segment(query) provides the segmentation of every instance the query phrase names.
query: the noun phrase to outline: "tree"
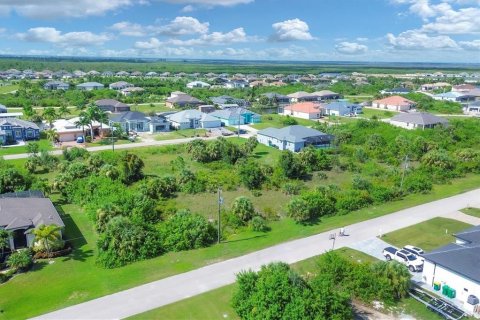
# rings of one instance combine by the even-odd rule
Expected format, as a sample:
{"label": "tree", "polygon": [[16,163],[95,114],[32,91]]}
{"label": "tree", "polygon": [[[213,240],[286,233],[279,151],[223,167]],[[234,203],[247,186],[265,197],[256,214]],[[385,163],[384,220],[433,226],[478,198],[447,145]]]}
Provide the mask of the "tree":
{"label": "tree", "polygon": [[28,153],[32,155],[36,155],[39,151],[39,144],[36,142],[30,142],[26,144],[27,153]]}
{"label": "tree", "polygon": [[422,157],[421,162],[427,167],[432,169],[436,169],[446,171],[452,170],[455,166],[455,162],[445,150],[432,150],[427,153]]}
{"label": "tree", "polygon": [[242,147],[243,151],[246,155],[248,155],[252,154],[254,150],[257,146],[258,145],[258,141],[256,137],[254,136],[250,137],[249,137]]}
{"label": "tree", "polygon": [[66,104],[62,104],[59,108],[58,111],[58,115],[62,118],[66,117],[64,116],[71,113],[69,109]]}
{"label": "tree", "polygon": [[255,209],[251,200],[248,198],[244,196],[240,196],[235,199],[232,205],[232,213],[236,216],[242,221],[244,222],[248,222],[255,214]]}
{"label": "tree", "polygon": [[85,136],[85,126],[88,126],[90,122],[89,123],[89,119],[86,116],[81,113],[78,121],[75,122],[75,126],[80,128],[81,126],[82,130],[83,136]]}
{"label": "tree", "polygon": [[281,155],[279,160],[278,165],[281,169],[287,178],[296,179],[300,178],[305,175],[305,167],[301,163],[299,159],[295,154],[290,151],[283,151]]}
{"label": "tree", "polygon": [[160,198],[168,198],[172,197],[177,190],[177,185],[175,177],[166,177],[158,178],[153,178],[144,180],[140,186],[140,190],[142,194],[152,199],[158,200]]}
{"label": "tree", "polygon": [[17,169],[8,167],[4,169],[0,169],[0,193],[5,193],[9,192],[22,191],[28,187],[28,183],[21,173]]}
{"label": "tree", "polygon": [[374,264],[372,268],[372,272],[378,277],[382,278],[384,282],[380,289],[383,297],[388,300],[397,301],[402,298],[407,296],[410,287],[410,283],[411,275],[408,270],[406,266],[395,261],[388,262],[382,261]]}
{"label": "tree", "polygon": [[57,113],[53,107],[48,107],[46,108],[45,108],[42,114],[42,117],[49,122],[49,129],[53,129],[53,123],[58,117]]}
{"label": "tree", "polygon": [[143,171],[144,163],[141,158],[134,154],[130,153],[125,153],[120,160],[120,164],[122,169],[122,175],[124,183],[130,184],[139,180],[143,177]]}
{"label": "tree", "polygon": [[290,200],[290,201],[287,205],[287,210],[288,216],[295,220],[297,222],[301,222],[308,221],[311,217],[310,218],[310,213],[305,200],[299,197],[297,197]]}
{"label": "tree", "polygon": [[46,130],[45,132],[47,139],[51,141],[52,143],[53,144],[57,139],[58,141],[59,136],[58,131],[57,133],[56,129],[48,129],[50,130]]}
{"label": "tree", "polygon": [[7,259],[7,264],[9,267],[19,271],[26,271],[33,263],[33,261],[30,249],[23,249],[15,252],[10,255]]}
{"label": "tree", "polygon": [[35,241],[33,249],[37,252],[46,252],[48,256],[52,251],[62,249],[66,243],[62,240],[61,231],[61,227],[53,224],[51,225],[46,225],[42,224],[34,229],[33,233],[35,237]]}
{"label": "tree", "polygon": [[5,249],[9,248],[9,246],[10,232],[4,229],[0,229],[0,247],[2,254],[0,257],[1,258],[3,258],[4,252]]}
{"label": "tree", "polygon": [[241,181],[247,188],[251,190],[256,189],[260,189],[263,183],[265,182],[266,178],[263,171],[261,166],[255,161],[249,159],[249,160],[241,163],[238,168],[238,173]]}

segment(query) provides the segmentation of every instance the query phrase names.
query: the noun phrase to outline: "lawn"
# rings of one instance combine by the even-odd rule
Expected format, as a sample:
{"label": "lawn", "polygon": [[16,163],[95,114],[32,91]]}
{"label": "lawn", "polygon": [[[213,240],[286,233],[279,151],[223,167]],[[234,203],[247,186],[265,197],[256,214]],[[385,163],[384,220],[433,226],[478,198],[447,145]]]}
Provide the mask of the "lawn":
{"label": "lawn", "polygon": [[0,86],[0,94],[4,94],[9,93],[13,91],[18,90],[19,86],[17,85],[6,85],[4,86]]}
{"label": "lawn", "polygon": [[459,210],[466,214],[473,216],[478,217],[480,218],[480,208],[469,207],[461,210]]}
{"label": "lawn", "polygon": [[132,111],[137,111],[142,112],[148,114],[152,112],[172,112],[172,111],[176,112],[181,110],[178,110],[166,107],[164,102],[160,102],[162,103],[156,103],[140,104],[136,105],[134,104],[130,104],[131,110]]}
{"label": "lawn", "polygon": [[445,245],[454,241],[453,234],[471,226],[471,225],[455,220],[438,217],[421,223],[416,225],[401,229],[384,235],[383,240],[398,247],[402,247],[408,244],[420,247],[426,251],[430,251]]}
{"label": "lawn", "polygon": [[[22,145],[24,146],[4,147],[0,147],[0,156],[18,154],[27,153],[27,149],[26,145]],[[45,150],[49,151],[54,149],[53,148],[52,143],[48,140],[44,139],[40,139],[38,142],[40,150]]]}
{"label": "lawn", "polygon": [[397,112],[392,111],[375,109],[367,108],[363,108],[363,113],[358,116],[361,117],[370,119],[374,116],[375,116],[379,119],[383,119],[390,118],[399,113]]}
{"label": "lawn", "polygon": [[[262,121],[261,123],[250,125],[254,128],[260,130],[271,127],[278,128],[289,126],[283,123],[284,122],[282,121],[286,119],[286,116],[275,114],[265,114],[267,115],[262,115]],[[299,125],[307,126],[309,127],[315,124],[316,122],[312,120],[309,120],[297,118],[292,118],[296,120]]]}
{"label": "lawn", "polygon": [[162,133],[158,133],[154,135],[154,139],[158,141],[166,140],[179,139],[190,138],[196,136],[205,136],[206,132],[206,129],[187,129],[183,130],[179,130]]}

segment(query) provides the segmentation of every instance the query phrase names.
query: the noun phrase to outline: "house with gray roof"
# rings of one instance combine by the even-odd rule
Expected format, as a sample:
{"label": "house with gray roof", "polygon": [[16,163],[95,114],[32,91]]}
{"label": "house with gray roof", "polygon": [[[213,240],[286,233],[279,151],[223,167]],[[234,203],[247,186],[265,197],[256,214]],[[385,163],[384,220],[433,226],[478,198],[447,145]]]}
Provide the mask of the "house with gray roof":
{"label": "house with gray roof", "polygon": [[[468,103],[464,108],[464,113],[469,114],[480,116],[480,100],[478,101],[476,101]],[[1,105],[0,108],[1,110]]]}
{"label": "house with gray roof", "polygon": [[267,97],[266,98],[274,105],[286,105],[290,104],[290,97],[276,93],[266,93],[261,96]]}
{"label": "house with gray roof", "polygon": [[[458,233],[454,234],[455,242],[432,251],[423,255],[424,263],[422,279],[426,286],[433,288],[435,285],[440,288],[440,292],[442,292],[441,287],[448,286],[454,290],[456,294],[455,300],[463,304],[463,308],[468,314],[474,315],[475,305],[479,306],[480,290],[480,226],[475,226]],[[480,316],[477,307],[477,316]]]}
{"label": "house with gray roof", "polygon": [[118,101],[114,99],[103,99],[95,101],[95,104],[102,110],[108,112],[117,113],[130,111],[130,106],[124,103]]}
{"label": "house with gray roof", "polygon": [[238,107],[232,107],[225,109],[215,111],[209,114],[216,118],[220,119],[220,120],[224,126],[234,126],[238,125],[261,123],[261,117],[260,115],[249,110],[244,108]]}
{"label": "house with gray roof", "polygon": [[109,86],[110,89],[115,90],[121,90],[126,88],[133,87],[134,85],[125,81],[120,81],[112,83]]}
{"label": "house with gray roof", "polygon": [[235,105],[239,107],[248,107],[250,104],[247,100],[238,98],[236,98],[226,95],[222,95],[224,96],[213,97],[211,98],[211,102],[215,105],[219,106],[218,107],[223,109],[223,106],[228,105]]}
{"label": "house with gray roof", "polygon": [[3,118],[0,117],[0,145],[16,144],[19,141],[34,140],[38,140],[40,137],[40,129],[35,123],[11,117]]}
{"label": "house with gray roof", "polygon": [[41,225],[56,225],[61,227],[65,226],[61,218],[50,199],[44,197],[41,192],[21,192],[17,193],[13,193],[0,195],[0,229],[4,229],[11,232],[11,236],[9,240],[9,245],[11,250],[30,247],[34,244],[34,236],[31,232],[33,229]]}
{"label": "house with gray roof", "polygon": [[221,120],[210,115],[196,110],[190,109],[192,110],[186,110],[172,114],[166,116],[172,127],[178,130],[188,129],[205,128],[203,129],[212,128],[217,128],[222,126]]}
{"label": "house with gray roof", "polygon": [[90,91],[94,90],[103,89],[104,87],[104,85],[100,83],[96,82],[85,82],[87,83],[83,83],[76,86],[77,89],[86,91]]}
{"label": "house with gray roof", "polygon": [[407,129],[422,129],[433,128],[439,125],[448,125],[448,121],[444,118],[428,113],[422,112],[413,112],[411,113],[401,113],[396,115],[390,119],[390,124],[399,127]]}
{"label": "house with gray roof", "polygon": [[337,116],[353,116],[362,113],[362,107],[358,104],[352,103],[345,100],[341,101],[340,100],[325,105],[325,113],[330,116],[332,115]]}
{"label": "house with gray roof", "polygon": [[0,104],[0,113],[7,113],[7,107],[4,105]]}
{"label": "house with gray roof", "polygon": [[43,87],[46,90],[68,90],[70,86],[69,84],[61,81],[48,81],[50,82],[46,82]]}
{"label": "house with gray roof", "polygon": [[293,125],[281,129],[275,128],[268,128],[257,132],[257,141],[262,144],[276,148],[280,150],[288,150],[294,152],[298,152],[308,146],[313,146],[319,148],[325,148],[330,147],[334,137],[330,135],[311,128],[309,128],[299,125]]}
{"label": "house with gray roof", "polygon": [[181,92],[177,94],[172,93],[171,97],[169,97],[166,101],[166,107],[173,108],[180,108],[197,107],[205,104],[204,102],[198,99],[187,94],[181,93]]}
{"label": "house with gray roof", "polygon": [[148,132],[152,133],[159,132],[164,132],[169,131],[170,126],[168,120],[163,116],[146,116],[143,112],[130,111],[125,112],[109,114],[109,126],[113,127],[117,125],[120,125],[124,131],[128,133],[132,131],[135,132]]}

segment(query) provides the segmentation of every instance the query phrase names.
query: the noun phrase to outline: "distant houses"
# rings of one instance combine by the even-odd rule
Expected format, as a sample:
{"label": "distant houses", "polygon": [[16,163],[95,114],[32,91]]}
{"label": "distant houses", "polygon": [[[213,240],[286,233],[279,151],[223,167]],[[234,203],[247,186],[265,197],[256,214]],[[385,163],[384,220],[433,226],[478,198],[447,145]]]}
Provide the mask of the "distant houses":
{"label": "distant houses", "polygon": [[81,90],[90,91],[94,90],[103,89],[104,87],[104,85],[100,83],[94,82],[85,82],[87,83],[83,83],[76,86],[77,89]]}
{"label": "distant houses", "polygon": [[297,118],[312,120],[320,119],[325,113],[325,108],[321,103],[315,102],[301,102],[290,105],[286,106],[283,110],[282,114]]}
{"label": "distant houses", "polygon": [[410,113],[401,113],[396,115],[390,119],[390,124],[399,127],[407,129],[424,129],[433,128],[439,125],[443,125],[444,126],[448,124],[448,121],[444,118],[428,113],[422,112],[412,112]]}
{"label": "distant houses", "polygon": [[381,90],[380,93],[384,95],[398,95],[407,94],[411,92],[412,91],[406,88],[400,87],[399,88],[387,89]]}
{"label": "distant houses", "polygon": [[331,116],[354,116],[359,114],[362,113],[363,108],[359,104],[351,103],[347,101],[335,101],[324,106],[325,110],[325,114]]}
{"label": "distant houses", "polygon": [[123,112],[130,111],[130,106],[124,103],[118,101],[114,99],[103,99],[95,101],[95,104],[102,110],[107,112],[118,113]]}
{"label": "distant houses", "polygon": [[210,84],[202,81],[194,81],[187,84],[186,87],[191,89],[196,88],[210,88],[211,86]]}
{"label": "distant houses", "polygon": [[415,102],[400,96],[393,96],[382,99],[376,100],[375,100],[371,103],[373,108],[389,110],[394,111],[407,111],[413,108],[416,104]]}
{"label": "distant houses", "polygon": [[61,81],[49,81],[45,83],[43,87],[46,90],[68,90],[70,86],[69,84]]}
{"label": "distant houses", "polygon": [[247,100],[238,98],[236,98],[226,95],[222,95],[224,96],[213,97],[210,99],[212,103],[222,109],[226,106],[227,106],[248,107],[250,104]]}
{"label": "distant houses", "polygon": [[294,152],[299,152],[304,148],[311,145],[317,148],[325,148],[330,147],[334,137],[331,135],[316,130],[299,125],[295,125],[279,129],[275,128],[268,128],[257,132],[257,139],[259,143],[276,148],[280,150],[288,150]]}
{"label": "distant houses", "polygon": [[184,93],[180,92],[174,92],[166,101],[166,107],[172,108],[194,108],[205,104],[204,102],[196,98]]}
{"label": "distant houses", "polygon": [[203,113],[197,110],[190,109],[182,111],[166,116],[170,123],[172,127],[178,130],[188,129],[205,128],[216,128],[221,127],[222,124],[220,119],[214,117],[208,114]]}
{"label": "distant houses", "polygon": [[121,90],[126,88],[133,87],[134,85],[125,81],[118,81],[120,82],[115,82],[110,84],[109,87],[110,89],[115,90]]}

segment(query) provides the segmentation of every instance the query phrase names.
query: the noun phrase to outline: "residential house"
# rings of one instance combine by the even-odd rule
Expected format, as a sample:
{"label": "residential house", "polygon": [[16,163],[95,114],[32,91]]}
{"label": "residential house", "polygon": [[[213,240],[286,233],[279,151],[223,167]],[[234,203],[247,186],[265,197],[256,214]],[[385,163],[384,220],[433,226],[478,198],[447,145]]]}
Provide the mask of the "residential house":
{"label": "residential house", "polygon": [[312,96],[316,96],[319,101],[337,100],[342,98],[342,95],[339,94],[329,90],[320,90],[322,91],[317,91],[311,94]]}
{"label": "residential house", "polygon": [[143,75],[143,73],[139,71],[135,71],[131,73],[131,76],[134,77],[142,77]]}
{"label": "residential house", "polygon": [[330,147],[333,140],[333,136],[313,129],[298,125],[290,126],[279,129],[275,128],[269,128],[258,131],[257,136],[258,142],[265,145],[274,147],[281,150],[288,150],[294,152],[298,152],[310,145],[319,148],[323,148]]}
{"label": "residential house", "polygon": [[290,99],[291,104],[292,103],[310,101],[318,101],[318,96],[312,94],[307,92],[302,91],[298,91],[300,92],[297,92],[287,95]]}
{"label": "residential house", "polygon": [[215,111],[216,111],[216,109],[214,105],[202,105],[198,107],[198,110],[203,113],[211,113]]}
{"label": "residential house", "polygon": [[434,95],[431,97],[435,100],[450,101],[455,102],[459,102],[469,98],[468,97],[466,94],[467,93],[462,92],[450,91],[452,92],[447,92]]}
{"label": "residential house", "polygon": [[145,75],[145,77],[151,78],[156,77],[158,77],[158,73],[153,71],[149,71],[151,72],[147,72]]}
{"label": "residential house", "polygon": [[250,106],[250,102],[244,99],[236,98],[227,95],[223,95],[223,96],[216,97],[212,97],[211,100],[213,104],[218,106],[223,109],[222,106],[227,105],[235,105],[239,107],[246,107]]}
{"label": "residential house", "polygon": [[0,145],[14,144],[18,141],[34,140],[38,140],[40,137],[40,129],[35,123],[19,119],[8,117],[10,118],[0,118]]}
{"label": "residential house", "polygon": [[435,115],[423,112],[413,112],[411,113],[401,113],[396,115],[390,119],[390,124],[407,129],[415,129],[422,128],[420,129],[433,128],[439,125],[447,125],[448,121],[444,118],[436,116]]}
{"label": "residential house", "polygon": [[285,105],[289,104],[290,102],[290,97],[276,93],[266,93],[261,96],[263,96],[270,100],[272,104]]}
{"label": "residential house", "polygon": [[362,113],[362,108],[359,104],[351,103],[347,101],[336,101],[325,105],[325,114],[327,115],[342,116],[350,116],[357,115],[361,113]]}
{"label": "residential house", "polygon": [[230,89],[245,88],[249,86],[249,84],[246,80],[242,80],[239,79],[235,80],[231,80],[223,84],[224,88]]}
{"label": "residential house", "polygon": [[126,77],[130,76],[130,73],[126,71],[120,71],[116,73],[115,76],[120,77]]}
{"label": "residential house", "polygon": [[116,113],[130,111],[130,106],[124,103],[118,101],[114,99],[103,99],[95,101],[95,104],[102,110],[108,112]]}
{"label": "residential house", "polygon": [[118,81],[120,82],[115,82],[110,84],[109,87],[110,89],[115,90],[121,90],[126,88],[133,87],[134,85],[125,81]]}
{"label": "residential house", "polygon": [[125,112],[119,113],[114,113],[109,115],[109,126],[113,127],[119,124],[125,132],[129,133],[130,131],[139,132],[148,132],[152,133],[169,131],[170,126],[168,120],[163,116],[147,116],[143,113],[134,111],[129,111]]}
{"label": "residential house", "polygon": [[114,72],[110,71],[105,71],[100,74],[104,77],[112,77],[116,74]]}
{"label": "residential house", "polygon": [[194,82],[189,82],[186,86],[186,87],[191,89],[196,88],[210,88],[211,86],[211,85],[205,82],[201,81],[192,81]]}
{"label": "residential house", "polygon": [[392,96],[382,99],[372,101],[372,106],[373,108],[390,110],[393,111],[405,111],[409,110],[415,106],[417,104],[413,101],[412,101],[400,96]]}
{"label": "residential house", "polygon": [[100,83],[96,82],[85,82],[87,83],[83,83],[76,86],[77,89],[86,91],[90,91],[94,90],[103,89],[104,87],[104,85]]}
{"label": "residential house", "polygon": [[130,96],[131,94],[138,93],[145,91],[143,88],[139,87],[128,87],[121,90],[120,91],[122,95],[126,96]]}
{"label": "residential house", "polygon": [[473,90],[478,89],[477,87],[471,84],[459,84],[461,85],[456,85],[452,86],[452,87],[451,91],[456,92],[467,92]]}
{"label": "residential house", "polygon": [[[83,127],[77,124],[80,120],[78,116],[70,119],[61,119],[55,120],[52,124],[52,128],[58,133],[58,142],[69,142],[76,141],[78,137],[90,135],[91,131],[88,125]],[[108,134],[110,130],[109,126],[93,120],[92,125],[93,129],[94,137],[98,136],[102,137]]]}
{"label": "residential house", "polygon": [[172,96],[167,99],[166,102],[166,107],[173,108],[178,108],[197,107],[206,103],[196,98],[186,94],[176,94],[172,93]]}
{"label": "residential house", "polygon": [[479,303],[480,293],[480,226],[475,226],[458,233],[454,234],[455,242],[442,247],[422,255],[424,262],[422,280],[425,284],[439,293],[447,291],[443,288],[449,286],[449,291],[454,293],[447,298],[456,299],[456,305],[463,305],[463,309],[470,315],[480,317],[480,307]]}
{"label": "residential house", "polygon": [[92,70],[86,73],[88,74],[86,75],[91,76],[99,76],[101,75],[100,72],[99,72],[95,70]]}
{"label": "residential house", "polygon": [[423,91],[430,91],[447,88],[453,86],[449,83],[442,82],[439,82],[435,83],[429,83],[421,85],[420,90]]}
{"label": "residential house", "polygon": [[172,127],[178,130],[189,129],[206,128],[217,128],[222,126],[220,119],[211,116],[211,115],[203,113],[197,110],[190,109],[182,111],[166,116]]}
{"label": "residential house", "polygon": [[222,125],[227,126],[234,126],[239,125],[261,123],[261,116],[247,109],[239,107],[234,107],[226,109],[214,111],[210,115],[221,120]]}
{"label": "residential house", "polygon": [[11,233],[8,243],[11,250],[15,250],[23,248],[32,247],[35,241],[35,237],[31,230],[42,225],[55,225],[63,228],[65,226],[59,214],[52,203],[50,199],[44,197],[42,193],[38,191],[22,192],[4,194],[0,194],[0,229],[5,229]]}
{"label": "residential house", "polygon": [[46,82],[43,87],[46,90],[68,90],[70,86],[69,84],[61,81],[48,81],[50,82]]}
{"label": "residential house", "polygon": [[473,101],[475,102],[471,102],[464,107],[464,113],[467,114],[475,115],[480,116],[480,101]]}
{"label": "residential house", "polygon": [[407,94],[411,92],[409,89],[401,87],[397,87],[399,88],[387,89],[381,90],[380,93],[384,95],[398,95]]}
{"label": "residential house", "polygon": [[320,119],[325,113],[325,106],[317,102],[301,102],[284,107],[282,114],[298,118],[307,119]]}

